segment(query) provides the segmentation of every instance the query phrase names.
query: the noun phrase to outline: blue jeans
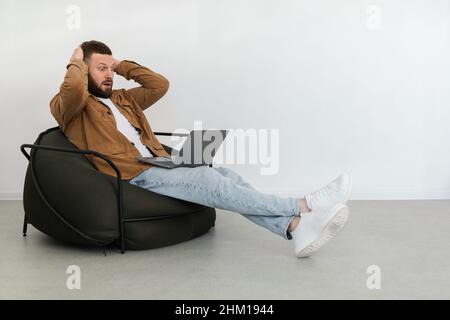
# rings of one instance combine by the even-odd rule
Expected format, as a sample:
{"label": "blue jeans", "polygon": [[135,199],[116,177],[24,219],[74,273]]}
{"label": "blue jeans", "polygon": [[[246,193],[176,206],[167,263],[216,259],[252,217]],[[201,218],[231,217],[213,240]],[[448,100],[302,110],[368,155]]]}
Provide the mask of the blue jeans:
{"label": "blue jeans", "polygon": [[144,171],[129,181],[129,183],[153,192],[207,206],[236,212],[253,222],[288,240],[292,238],[288,231],[288,227],[293,218],[299,215],[299,206],[298,199],[290,197],[281,197],[262,193],[256,190],[239,175],[228,168],[202,166],[193,168],[182,167],[171,169],[152,167]]}

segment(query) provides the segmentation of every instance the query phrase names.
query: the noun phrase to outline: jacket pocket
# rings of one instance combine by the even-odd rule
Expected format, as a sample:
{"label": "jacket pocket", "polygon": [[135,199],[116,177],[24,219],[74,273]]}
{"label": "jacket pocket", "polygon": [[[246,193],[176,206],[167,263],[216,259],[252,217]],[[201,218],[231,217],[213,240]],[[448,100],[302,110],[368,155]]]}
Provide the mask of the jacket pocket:
{"label": "jacket pocket", "polygon": [[113,122],[114,117],[111,110],[109,108],[100,106],[93,106],[95,107],[91,109],[90,117],[91,117],[93,121],[100,122]]}

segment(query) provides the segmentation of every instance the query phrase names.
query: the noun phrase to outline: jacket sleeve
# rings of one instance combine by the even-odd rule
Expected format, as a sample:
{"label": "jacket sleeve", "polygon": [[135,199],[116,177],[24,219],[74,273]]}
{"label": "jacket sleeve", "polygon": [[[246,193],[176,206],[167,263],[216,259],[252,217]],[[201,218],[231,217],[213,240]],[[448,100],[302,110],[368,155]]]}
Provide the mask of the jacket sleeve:
{"label": "jacket sleeve", "polygon": [[63,83],[61,85],[59,91],[50,102],[50,106],[51,112],[54,117],[63,130],[65,129],[72,119],[80,113],[86,105],[89,94],[88,91],[88,81],[87,77],[88,73],[88,66],[80,59],[74,59],[69,62]]}
{"label": "jacket sleeve", "polygon": [[127,60],[122,60],[119,64],[116,69],[117,74],[121,75],[128,80],[132,79],[133,80],[140,84],[140,86],[127,90],[127,93],[132,96],[141,108],[143,110],[145,110],[156,102],[168,91],[169,85],[169,81],[164,77],[146,67],[140,65],[135,62]]}

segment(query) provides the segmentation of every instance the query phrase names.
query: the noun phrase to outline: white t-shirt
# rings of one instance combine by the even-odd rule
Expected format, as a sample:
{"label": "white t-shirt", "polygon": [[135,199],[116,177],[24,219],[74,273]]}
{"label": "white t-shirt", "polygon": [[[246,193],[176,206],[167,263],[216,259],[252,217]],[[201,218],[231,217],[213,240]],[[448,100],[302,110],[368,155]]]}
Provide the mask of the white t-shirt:
{"label": "white t-shirt", "polygon": [[98,99],[110,108],[115,118],[116,122],[117,128],[129,141],[133,142],[135,146],[143,157],[151,157],[153,156],[149,150],[141,141],[139,132],[136,128],[132,126],[128,120],[117,108],[110,99],[98,98]]}

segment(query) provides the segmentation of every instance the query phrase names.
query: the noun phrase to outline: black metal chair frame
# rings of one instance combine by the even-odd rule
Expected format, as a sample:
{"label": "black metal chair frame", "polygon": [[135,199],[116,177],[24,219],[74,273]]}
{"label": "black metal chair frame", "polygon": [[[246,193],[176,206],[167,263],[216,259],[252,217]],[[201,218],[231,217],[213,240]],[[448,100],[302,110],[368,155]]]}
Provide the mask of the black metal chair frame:
{"label": "black metal chair frame", "polygon": [[[105,154],[90,150],[76,150],[49,146],[36,144],[24,144],[19,148],[31,165],[31,175],[35,186],[40,196],[48,207],[54,212],[57,212],[50,204],[44,196],[36,179],[33,160],[35,156],[36,152],[31,152],[28,154],[25,150],[25,148],[29,148],[32,150],[43,150],[81,154],[85,155],[90,154],[98,157],[106,161],[115,172],[117,176],[117,203],[119,216],[118,217],[120,244],[120,249],[122,254],[125,253],[125,247],[124,224],[127,222],[133,222],[153,220],[166,218],[171,216],[163,216],[143,218],[134,218],[126,219],[123,215],[123,200],[121,172],[113,162]],[[180,133],[158,132],[154,132],[155,135],[168,136],[188,136],[189,134]],[[61,127],[57,126],[40,133],[36,142],[39,143],[43,135],[60,128]],[[26,237],[28,223],[26,213],[24,213],[23,236]]]}

